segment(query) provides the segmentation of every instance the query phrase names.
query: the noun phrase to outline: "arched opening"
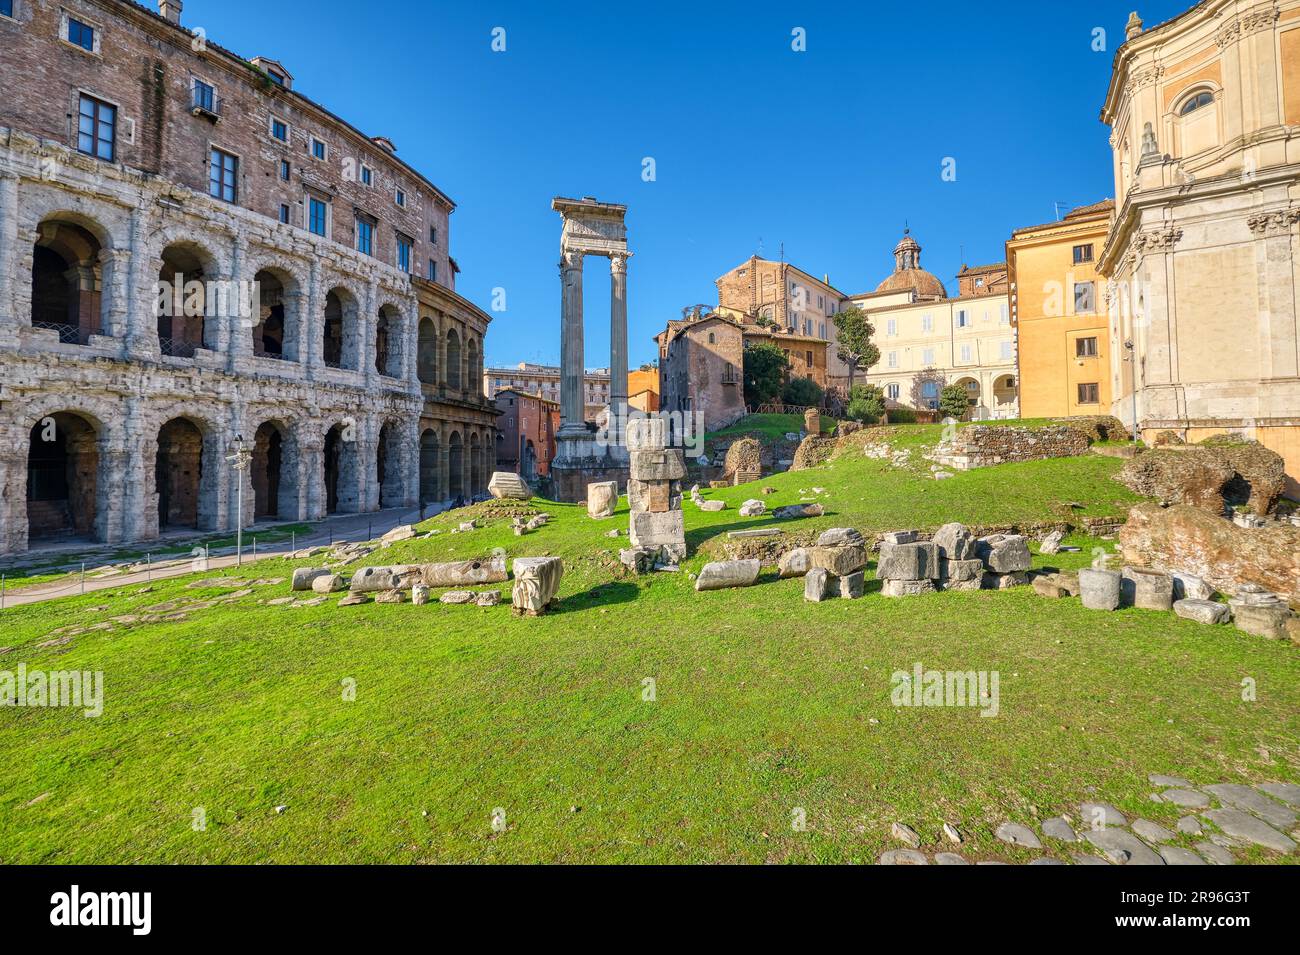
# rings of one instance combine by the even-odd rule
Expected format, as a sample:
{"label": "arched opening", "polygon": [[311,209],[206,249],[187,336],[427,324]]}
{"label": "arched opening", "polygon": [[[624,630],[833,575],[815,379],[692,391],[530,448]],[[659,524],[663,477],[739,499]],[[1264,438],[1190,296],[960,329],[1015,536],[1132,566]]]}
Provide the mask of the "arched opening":
{"label": "arched opening", "polygon": [[277,270],[264,269],[257,272],[255,276],[259,300],[258,307],[259,323],[252,328],[252,342],[254,354],[259,357],[288,360],[297,360],[296,315],[290,314],[291,308],[296,312],[297,286],[290,276]]}
{"label": "arched opening", "polygon": [[355,299],[345,289],[337,288],[327,293],[324,312],[323,343],[322,357],[325,365],[334,368],[358,369],[357,355],[358,347],[356,328],[357,310]]}
{"label": "arched opening", "polygon": [[995,409],[999,413],[1009,411],[1017,400],[1017,395],[1014,375],[1004,375],[995,379],[993,386]]}
{"label": "arched opening", "polygon": [[355,425],[349,422],[337,424],[330,428],[325,437],[323,460],[323,484],[325,491],[327,513],[359,511]]}
{"label": "arched opening", "polygon": [[376,449],[376,478],[378,486],[377,500],[381,508],[401,506],[402,502],[403,480],[401,469],[400,447],[398,447],[399,429],[391,424],[386,423],[381,428]]}
{"label": "arched opening", "polygon": [[477,432],[473,432],[470,438],[470,487],[469,491],[471,495],[477,494],[483,486],[483,469],[484,463],[480,438]]}
{"label": "arched opening", "polygon": [[[479,352],[477,340],[470,336],[467,340],[467,359],[468,379],[464,384],[465,388],[472,391],[481,387],[482,376],[479,366]],[[476,386],[476,382],[481,383]]]}
{"label": "arched opening", "polygon": [[274,423],[266,422],[259,427],[256,433],[252,451],[251,478],[255,498],[254,519],[280,518],[281,479],[284,451],[284,441],[280,430]]}
{"label": "arched opening", "polygon": [[456,330],[453,328],[448,330],[446,350],[447,354],[446,362],[447,366],[446,373],[447,387],[458,390],[462,387],[460,338]]}
{"label": "arched opening", "polygon": [[463,446],[460,432],[453,431],[449,437],[448,457],[449,461],[448,494],[453,500],[465,496],[463,469]]}
{"label": "arched opening", "polygon": [[438,465],[439,445],[437,433],[432,429],[426,429],[421,433],[419,449],[420,497],[421,504],[433,503],[440,500],[438,492]]}
{"label": "arched opening", "polygon": [[91,335],[103,333],[102,306],[101,243],[89,230],[74,223],[57,219],[41,223],[33,253],[31,327],[57,331],[61,343],[86,345]]}
{"label": "arched opening", "polygon": [[396,309],[387,305],[380,308],[376,323],[375,352],[375,365],[377,373],[389,377],[400,377],[401,371],[400,329],[401,325],[400,315]]}
{"label": "arched opening", "polygon": [[522,469],[521,469],[523,477],[530,483],[536,480],[537,476],[537,454],[535,444],[530,438],[526,444]]}
{"label": "arched opening", "polygon": [[1219,145],[1218,111],[1213,90],[1202,87],[1185,94],[1175,108],[1178,156],[1191,156]]}
{"label": "arched opening", "polygon": [[200,501],[203,473],[203,435],[194,423],[184,418],[175,418],[163,425],[159,432],[155,465],[155,490],[158,496],[158,518],[160,531],[170,528],[198,528],[200,524]]}
{"label": "arched opening", "polygon": [[418,328],[417,359],[417,374],[421,383],[432,385],[437,383],[437,350],[438,338],[436,326],[433,320],[427,317],[421,319]]}
{"label": "arched opening", "polygon": [[81,537],[98,540],[96,530],[99,458],[97,433],[93,425],[74,413],[58,413],[43,418],[31,429],[28,456],[26,497],[29,541],[54,540]]}
{"label": "arched opening", "polygon": [[185,358],[192,357],[197,349],[215,347],[215,341],[210,339],[216,331],[216,295],[210,295],[208,283],[218,279],[210,256],[193,242],[173,243],[164,250],[156,289],[155,304],[160,351],[166,356]]}

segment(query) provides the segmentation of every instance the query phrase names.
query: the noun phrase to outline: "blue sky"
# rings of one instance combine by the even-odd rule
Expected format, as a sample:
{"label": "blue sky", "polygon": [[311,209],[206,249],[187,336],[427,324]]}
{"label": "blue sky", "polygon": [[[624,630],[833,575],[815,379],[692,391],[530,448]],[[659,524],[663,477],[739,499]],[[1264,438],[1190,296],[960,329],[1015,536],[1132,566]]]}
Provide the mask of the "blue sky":
{"label": "blue sky", "polygon": [[[553,195],[586,196],[628,204],[630,364],[655,358],[652,336],[687,303],[716,303],[715,278],[754,252],[775,259],[783,244],[786,259],[851,294],[873,288],[892,268],[891,251],[907,222],[924,248],[922,263],[953,291],[958,267],[1000,261],[1011,228],[1055,219],[1055,202],[1066,208],[1114,195],[1106,128],[1098,120],[1113,57],[1134,0],[1092,0],[1085,4],[1013,2],[797,3],[419,2],[187,0],[183,22],[242,55],[278,58],[295,75],[295,87],[370,134],[391,136],[403,157],[458,202],[451,224],[452,253],[461,265],[457,291],[488,309],[493,287],[505,288],[507,311],[495,314],[485,349],[490,364],[557,360],[559,347],[558,215],[548,207]],[[605,261],[589,257],[586,268],[587,365],[607,364],[609,279]],[[1140,3],[1148,27],[1178,14],[1193,0]],[[656,180],[642,181],[642,158],[655,158]],[[505,52],[490,49],[494,27],[505,28]],[[956,159],[956,181],[941,179],[944,157]],[[806,30],[806,51],[790,48],[795,27]],[[1106,51],[1093,52],[1093,30],[1106,29]]]}

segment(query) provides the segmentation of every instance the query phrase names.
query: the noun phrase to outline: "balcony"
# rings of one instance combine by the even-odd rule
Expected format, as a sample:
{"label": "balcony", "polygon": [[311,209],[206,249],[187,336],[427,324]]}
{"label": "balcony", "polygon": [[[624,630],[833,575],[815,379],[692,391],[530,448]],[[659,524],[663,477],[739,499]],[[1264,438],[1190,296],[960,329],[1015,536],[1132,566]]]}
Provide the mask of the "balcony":
{"label": "balcony", "polygon": [[197,86],[192,90],[191,107],[191,113],[195,116],[205,117],[217,123],[222,118],[224,105],[221,98],[217,97],[211,87],[203,87]]}

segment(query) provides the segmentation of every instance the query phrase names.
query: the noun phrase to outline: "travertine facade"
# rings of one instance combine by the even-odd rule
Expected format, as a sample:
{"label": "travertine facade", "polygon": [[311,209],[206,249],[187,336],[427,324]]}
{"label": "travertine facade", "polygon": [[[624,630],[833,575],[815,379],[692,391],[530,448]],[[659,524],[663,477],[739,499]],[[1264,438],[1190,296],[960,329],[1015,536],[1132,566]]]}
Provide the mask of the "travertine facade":
{"label": "travertine facade", "polygon": [[1173,429],[1192,441],[1225,430],[1253,437],[1285,457],[1293,495],[1300,488],[1300,326],[1297,300],[1300,242],[1300,0],[1205,0],[1172,20],[1146,29],[1137,15],[1129,20],[1126,42],[1118,49],[1102,119],[1111,129],[1117,207],[1111,233],[1097,268],[1107,279],[1111,350],[1112,413],[1131,424],[1135,414],[1145,438]]}
{"label": "travertine facade", "polygon": [[[239,436],[254,455],[246,471],[243,521],[316,519],[326,514],[455,499],[483,491],[493,466],[495,413],[477,389],[488,316],[450,289],[454,267],[445,252],[451,201],[393,154],[391,142],[370,139],[290,88],[291,76],[271,60],[249,63],[179,27],[176,2],[168,19],[121,0],[17,0],[14,19],[0,21],[0,285],[0,553],[20,552],[40,538],[80,537],[107,543],[148,540],[169,529],[225,530],[235,526],[236,475],[225,459]],[[433,281],[412,276],[427,259]]]}

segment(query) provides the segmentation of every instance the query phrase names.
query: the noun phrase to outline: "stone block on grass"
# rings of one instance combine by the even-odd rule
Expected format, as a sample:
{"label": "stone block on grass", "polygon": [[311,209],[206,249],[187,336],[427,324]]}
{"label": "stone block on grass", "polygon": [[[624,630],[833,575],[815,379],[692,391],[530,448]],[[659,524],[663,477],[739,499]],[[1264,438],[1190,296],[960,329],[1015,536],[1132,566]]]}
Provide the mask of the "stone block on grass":
{"label": "stone block on grass", "polygon": [[1113,611],[1120,607],[1121,589],[1121,575],[1119,571],[1095,568],[1086,568],[1079,572],[1080,595],[1084,607],[1089,609]]}

